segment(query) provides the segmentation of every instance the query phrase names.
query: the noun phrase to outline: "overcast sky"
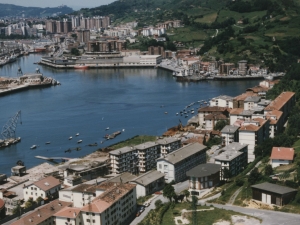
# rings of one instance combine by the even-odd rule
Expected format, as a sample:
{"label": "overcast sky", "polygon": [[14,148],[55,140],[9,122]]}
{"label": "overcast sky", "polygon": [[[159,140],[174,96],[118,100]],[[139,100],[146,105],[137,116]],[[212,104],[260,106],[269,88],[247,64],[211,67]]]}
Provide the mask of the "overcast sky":
{"label": "overcast sky", "polygon": [[91,8],[96,7],[101,5],[105,5],[115,1],[116,0],[0,0],[0,3],[5,3],[18,5],[22,6],[26,6],[45,7],[55,7],[63,4],[68,6],[74,9],[75,10],[77,10],[81,8]]}

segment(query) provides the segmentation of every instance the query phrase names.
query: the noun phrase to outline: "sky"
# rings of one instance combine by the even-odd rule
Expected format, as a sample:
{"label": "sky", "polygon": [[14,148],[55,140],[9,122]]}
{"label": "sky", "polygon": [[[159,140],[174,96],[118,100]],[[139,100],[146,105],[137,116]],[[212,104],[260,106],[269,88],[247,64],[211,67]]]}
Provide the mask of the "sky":
{"label": "sky", "polygon": [[115,1],[116,0],[29,0],[0,0],[0,3],[4,3],[17,5],[24,6],[46,7],[55,7],[59,6],[63,4],[68,6],[74,9],[75,10],[77,10],[81,8],[91,8],[96,7],[101,5],[105,5]]}

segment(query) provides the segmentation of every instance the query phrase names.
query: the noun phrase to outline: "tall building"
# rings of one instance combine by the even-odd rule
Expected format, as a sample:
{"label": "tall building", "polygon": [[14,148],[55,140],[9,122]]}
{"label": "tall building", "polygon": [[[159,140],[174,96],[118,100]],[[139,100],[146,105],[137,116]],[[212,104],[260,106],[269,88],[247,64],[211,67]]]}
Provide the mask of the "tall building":
{"label": "tall building", "polygon": [[64,19],[63,24],[64,29],[63,27],[64,34],[65,33],[67,33],[72,31],[72,22],[67,20],[68,19]]}
{"label": "tall building", "polygon": [[56,30],[57,28],[56,33],[64,33],[64,25],[62,21],[56,21]]}

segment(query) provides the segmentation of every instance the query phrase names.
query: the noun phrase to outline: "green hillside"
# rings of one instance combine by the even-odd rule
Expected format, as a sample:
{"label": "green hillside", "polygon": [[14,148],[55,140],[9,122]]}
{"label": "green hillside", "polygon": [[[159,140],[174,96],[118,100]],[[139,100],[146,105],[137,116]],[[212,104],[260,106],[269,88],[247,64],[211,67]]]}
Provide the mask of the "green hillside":
{"label": "green hillside", "polygon": [[66,6],[62,6],[49,8],[50,7],[45,8],[35,7],[27,7],[19,6],[11,4],[4,4],[0,3],[0,17],[13,16],[21,16],[24,14],[25,17],[44,17],[51,16],[54,14],[67,14],[73,12],[73,9]]}
{"label": "green hillside", "polygon": [[161,22],[178,19],[182,20],[184,24],[184,28],[177,28],[166,31],[170,41],[179,41],[184,43],[186,47],[197,47],[201,48],[200,55],[208,60],[217,58],[222,59],[226,62],[235,62],[241,59],[245,59],[252,63],[262,64],[268,66],[271,70],[278,71],[283,71],[293,62],[300,58],[300,51],[297,51],[300,44],[300,40],[299,36],[300,32],[300,0],[236,0],[234,1],[228,0],[139,0],[120,0],[110,4],[91,9],[82,9],[74,14],[83,13],[88,16],[97,15],[107,15],[111,16],[113,23],[117,24],[134,20],[139,22],[139,28],[148,25],[154,25]]}

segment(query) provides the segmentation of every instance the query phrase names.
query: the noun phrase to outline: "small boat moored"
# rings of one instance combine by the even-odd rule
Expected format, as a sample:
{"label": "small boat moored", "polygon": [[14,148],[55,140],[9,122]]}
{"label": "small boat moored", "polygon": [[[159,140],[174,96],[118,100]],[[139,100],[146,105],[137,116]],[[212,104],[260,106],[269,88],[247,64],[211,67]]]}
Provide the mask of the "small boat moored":
{"label": "small boat moored", "polygon": [[89,67],[90,66],[82,65],[76,65],[75,64],[74,69],[88,69]]}
{"label": "small boat moored", "polygon": [[50,144],[52,142],[48,141],[50,142],[46,142],[45,144]]}
{"label": "small boat moored", "polygon": [[36,149],[37,147],[37,145],[33,145],[29,148],[32,149]]}
{"label": "small boat moored", "polygon": [[77,133],[76,136],[79,136],[79,133]]}
{"label": "small boat moored", "polygon": [[69,139],[70,141],[72,138],[72,136],[70,136]]}
{"label": "small boat moored", "polygon": [[78,144],[82,142],[82,140],[78,140],[77,142]]}

